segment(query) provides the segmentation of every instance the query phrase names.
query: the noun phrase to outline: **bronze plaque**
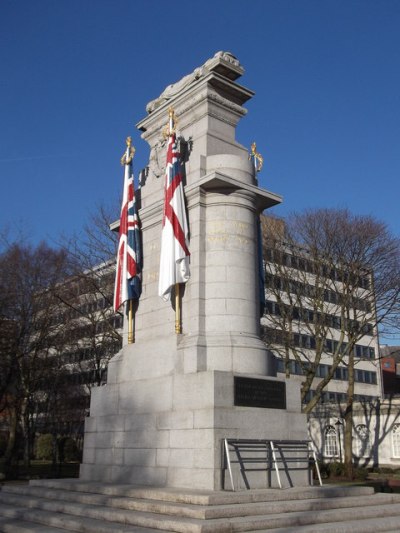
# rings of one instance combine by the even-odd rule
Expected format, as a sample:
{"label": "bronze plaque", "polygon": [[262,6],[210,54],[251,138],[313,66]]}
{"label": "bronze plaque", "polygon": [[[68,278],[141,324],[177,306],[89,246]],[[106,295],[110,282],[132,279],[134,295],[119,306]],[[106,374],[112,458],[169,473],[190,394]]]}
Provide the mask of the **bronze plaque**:
{"label": "bronze plaque", "polygon": [[234,377],[234,405],[239,406],[279,409],[286,409],[286,393],[285,382],[265,379],[257,379],[241,377]]}

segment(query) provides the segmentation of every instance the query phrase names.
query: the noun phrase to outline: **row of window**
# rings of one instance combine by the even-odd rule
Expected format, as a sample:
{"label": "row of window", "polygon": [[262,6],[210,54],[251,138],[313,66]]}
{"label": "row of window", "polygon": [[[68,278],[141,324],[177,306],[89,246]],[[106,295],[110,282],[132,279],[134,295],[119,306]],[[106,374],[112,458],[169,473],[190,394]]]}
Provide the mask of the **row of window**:
{"label": "row of window", "polygon": [[88,385],[99,382],[103,384],[106,383],[107,377],[107,368],[101,368],[95,370],[81,371],[76,373],[72,373],[65,376],[64,379],[65,384],[72,386],[83,385]]}
{"label": "row of window", "polygon": [[71,313],[70,318],[78,318],[82,316],[85,316],[92,313],[103,310],[111,306],[110,300],[102,297],[90,302],[85,302],[80,305],[75,309],[71,309]]}
{"label": "row of window", "polygon": [[[111,316],[109,319],[97,322],[91,323],[72,326],[62,331],[62,335],[67,337],[68,342],[75,342],[86,338],[90,338],[96,335],[109,332],[110,328],[114,330],[122,329],[123,323],[123,318],[120,314],[115,316]],[[54,337],[53,340],[54,343]]]}
{"label": "row of window", "polygon": [[[354,455],[358,457],[371,457],[372,446],[370,432],[365,424],[361,424],[355,427],[353,440],[354,438],[353,451]],[[330,425],[325,429],[324,436],[324,444],[323,448],[325,457],[337,457],[341,454],[341,450],[340,450],[342,443],[340,439],[340,435],[334,426]],[[394,424],[391,432],[392,452],[394,458],[400,458],[400,424]]]}
{"label": "row of window", "polygon": [[373,335],[373,328],[372,324],[367,324],[361,325],[359,321],[353,320],[344,324],[339,316],[326,313],[315,313],[312,309],[301,308],[294,306],[293,307],[275,302],[276,301],[267,300],[265,306],[266,313],[275,316],[282,316],[283,313],[288,320],[295,320],[302,321],[306,323],[316,323],[331,328],[341,330],[343,325],[346,330],[351,331],[358,332],[358,331],[364,335]]}
{"label": "row of window", "polygon": [[71,320],[81,318],[88,315],[110,308],[111,310],[111,299],[105,297],[101,297],[89,302],[83,302],[76,306],[65,309],[65,310],[54,315],[54,324],[58,324],[67,322]]}
{"label": "row of window", "polygon": [[371,307],[370,303],[364,299],[347,295],[346,297],[333,290],[321,287],[317,287],[310,284],[303,283],[287,278],[281,278],[280,276],[266,273],[265,278],[265,284],[267,288],[278,290],[284,292],[289,292],[295,294],[299,294],[303,297],[315,299],[321,298],[324,302],[340,305],[345,297],[347,301],[345,303],[347,307],[357,309],[366,313],[371,313]]}
{"label": "row of window", "polygon": [[101,344],[95,348],[91,347],[83,347],[73,352],[63,354],[63,361],[67,364],[78,363],[83,361],[92,359],[96,357],[99,358],[112,355],[122,348],[122,342],[111,342]]}
{"label": "row of window", "polygon": [[[90,406],[90,395],[77,395],[71,394],[68,399],[68,402],[63,403],[57,407],[57,413],[68,413],[69,416],[73,410],[77,410],[77,411],[89,408]],[[48,410],[48,405],[47,400],[37,401],[37,413],[46,413]]]}
{"label": "row of window", "polygon": [[[360,369],[355,369],[355,381],[360,383],[377,384],[377,377],[376,372]],[[336,380],[348,381],[348,369],[345,367],[336,367],[333,378]],[[289,365],[290,374],[295,375],[304,375],[300,364],[298,361],[290,360]],[[324,378],[328,375],[332,365],[321,364],[317,366],[316,377]],[[277,359],[277,372],[281,373],[285,373],[285,364],[283,359]]]}
{"label": "row of window", "polygon": [[[347,397],[346,393],[335,392],[331,391],[323,391],[320,396],[320,404],[326,404],[333,403],[335,404],[344,403],[347,401]],[[354,401],[362,403],[369,403],[377,399],[376,395],[366,395],[354,394]],[[307,394],[305,398],[305,403],[307,403],[315,396],[315,391],[311,389]]]}
{"label": "row of window", "polygon": [[98,270],[91,273],[91,276],[87,273],[83,274],[83,276],[66,282],[61,286],[59,288],[60,297],[65,301],[71,301],[82,296],[93,293],[95,288],[100,287],[113,287],[115,275],[114,271],[115,265],[114,263],[110,263],[107,269],[112,268],[112,271],[105,274]]}
{"label": "row of window", "polygon": [[[288,344],[300,348],[314,350],[316,349],[316,338],[310,335],[290,332],[262,326],[262,330],[263,338],[267,345],[276,344],[284,346]],[[325,339],[324,351],[328,353],[339,353],[343,355],[348,355],[348,343],[329,339]],[[355,357],[365,359],[375,359],[375,350],[373,347],[356,344],[354,348],[354,353]]]}
{"label": "row of window", "polygon": [[266,259],[271,263],[289,267],[298,270],[312,274],[316,274],[318,272],[324,278],[345,283],[352,286],[366,289],[370,289],[370,278],[367,274],[357,273],[341,270],[328,265],[317,264],[313,261],[307,258],[298,256],[280,251],[279,250],[267,249],[265,252]]}
{"label": "row of window", "polygon": [[[326,339],[325,344],[325,351],[329,353],[335,353],[339,350],[341,354],[348,354],[348,345],[345,341],[340,343],[336,340]],[[356,358],[367,359],[375,359],[375,350],[373,347],[362,345],[356,344],[354,348],[354,354]]]}

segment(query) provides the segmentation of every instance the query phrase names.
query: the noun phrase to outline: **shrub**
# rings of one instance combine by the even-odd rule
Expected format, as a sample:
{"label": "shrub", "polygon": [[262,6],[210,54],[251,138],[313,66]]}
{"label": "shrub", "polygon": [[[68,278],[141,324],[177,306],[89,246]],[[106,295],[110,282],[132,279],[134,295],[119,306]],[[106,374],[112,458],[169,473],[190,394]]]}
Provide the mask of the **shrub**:
{"label": "shrub", "polygon": [[80,460],[80,453],[74,439],[70,437],[62,438],[59,445],[60,456],[60,460],[67,462],[71,462]]}
{"label": "shrub", "polygon": [[368,475],[368,469],[364,467],[358,467],[354,469],[354,478],[357,480],[361,480],[363,481],[367,479]]}
{"label": "shrub", "polygon": [[381,474],[392,474],[393,472],[393,468],[389,467],[380,467],[380,469],[379,469]]}
{"label": "shrub", "polygon": [[329,463],[328,468],[329,474],[336,477],[340,477],[344,475],[345,471],[345,467],[343,463],[339,462],[331,462],[333,463]]}
{"label": "shrub", "polygon": [[36,458],[40,460],[52,460],[53,444],[53,436],[50,434],[42,434],[37,438],[36,447]]}
{"label": "shrub", "polygon": [[[320,474],[322,479],[327,479],[329,476],[329,471],[328,464],[318,461],[319,471],[320,469]],[[314,478],[317,479],[317,475],[315,470],[314,473]]]}
{"label": "shrub", "polygon": [[0,433],[0,457],[3,456],[6,450],[8,440],[5,434]]}

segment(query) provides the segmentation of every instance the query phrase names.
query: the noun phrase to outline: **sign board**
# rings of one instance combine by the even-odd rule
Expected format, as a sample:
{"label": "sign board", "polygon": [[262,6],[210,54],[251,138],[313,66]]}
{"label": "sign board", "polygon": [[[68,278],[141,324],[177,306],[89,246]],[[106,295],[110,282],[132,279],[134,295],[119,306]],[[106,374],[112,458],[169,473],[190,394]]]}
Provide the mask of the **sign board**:
{"label": "sign board", "polygon": [[236,376],[234,379],[234,405],[239,406],[279,409],[286,409],[286,393],[285,382],[265,379],[259,379],[240,377]]}

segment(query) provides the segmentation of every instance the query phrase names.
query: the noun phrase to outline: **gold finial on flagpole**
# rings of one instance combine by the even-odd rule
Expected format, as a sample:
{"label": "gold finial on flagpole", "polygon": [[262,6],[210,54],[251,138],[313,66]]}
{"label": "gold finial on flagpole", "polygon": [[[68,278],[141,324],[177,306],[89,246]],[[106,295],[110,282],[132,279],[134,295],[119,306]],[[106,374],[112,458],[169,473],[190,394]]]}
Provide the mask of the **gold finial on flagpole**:
{"label": "gold finial on flagpole", "polygon": [[256,172],[260,172],[263,166],[263,164],[264,160],[262,155],[258,152],[257,151],[256,143],[254,141],[251,145],[251,151],[249,154],[248,158],[249,160],[253,158],[254,160],[254,164]]}
{"label": "gold finial on flagpole", "polygon": [[127,150],[126,148],[126,150],[122,156],[120,161],[122,166],[125,165],[129,165],[132,161],[136,151],[132,144],[132,139],[129,135],[126,139]]}
{"label": "gold finial on flagpole", "polygon": [[175,133],[176,133],[176,127],[178,123],[178,120],[175,113],[174,109],[171,107],[169,107],[168,112],[169,118],[168,122],[163,131],[163,135],[164,139],[166,139],[171,135]]}

